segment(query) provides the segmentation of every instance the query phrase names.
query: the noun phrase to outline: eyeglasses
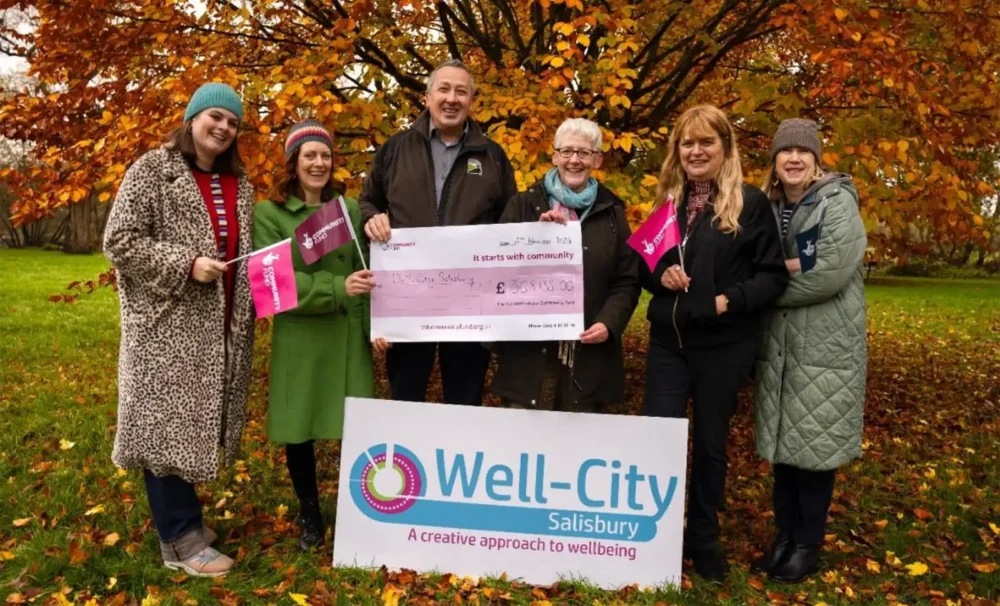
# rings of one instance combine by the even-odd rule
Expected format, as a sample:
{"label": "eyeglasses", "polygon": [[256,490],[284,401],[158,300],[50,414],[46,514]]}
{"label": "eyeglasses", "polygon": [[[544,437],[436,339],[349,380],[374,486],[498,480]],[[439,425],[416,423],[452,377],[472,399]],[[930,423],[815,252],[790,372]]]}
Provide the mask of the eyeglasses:
{"label": "eyeglasses", "polygon": [[587,160],[596,155],[601,153],[600,151],[585,149],[559,148],[555,150],[561,158],[569,159],[575,154],[582,160]]}

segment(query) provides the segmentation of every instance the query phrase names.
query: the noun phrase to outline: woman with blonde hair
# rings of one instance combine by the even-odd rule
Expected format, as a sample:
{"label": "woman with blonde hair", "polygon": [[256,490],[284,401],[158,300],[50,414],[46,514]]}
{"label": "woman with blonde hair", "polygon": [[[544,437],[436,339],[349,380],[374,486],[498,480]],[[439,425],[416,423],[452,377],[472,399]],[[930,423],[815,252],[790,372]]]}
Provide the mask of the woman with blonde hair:
{"label": "woman with blonde hair", "polygon": [[763,192],[744,183],[734,129],[723,112],[712,105],[692,107],[681,115],[671,132],[668,153],[660,174],[657,202],[675,204],[683,244],[668,251],[651,272],[643,263],[640,268],[643,286],[653,295],[646,313],[651,325],[644,413],[649,416],[686,418],[689,398],[693,398],[693,454],[684,551],[702,577],[719,582],[725,578],[727,567],[717,545],[719,533],[718,510],[724,498],[729,422],[737,406],[737,394],[749,377],[763,312],[783,291],[788,280],[777,227]]}
{"label": "woman with blonde hair", "polygon": [[794,119],[781,122],[772,143],[772,163],[765,177],[764,187],[771,200],[775,224],[780,226],[790,281],[767,322],[757,365],[756,434],[758,453],[774,466],[773,502],[777,532],[772,548],[754,563],[753,568],[783,582],[798,582],[816,570],[833,491],[835,470],[861,454],[866,375],[866,319],[862,264],[866,247],[866,231],[860,215],[858,195],[849,175],[823,172],[820,165],[821,145],[815,121]]}

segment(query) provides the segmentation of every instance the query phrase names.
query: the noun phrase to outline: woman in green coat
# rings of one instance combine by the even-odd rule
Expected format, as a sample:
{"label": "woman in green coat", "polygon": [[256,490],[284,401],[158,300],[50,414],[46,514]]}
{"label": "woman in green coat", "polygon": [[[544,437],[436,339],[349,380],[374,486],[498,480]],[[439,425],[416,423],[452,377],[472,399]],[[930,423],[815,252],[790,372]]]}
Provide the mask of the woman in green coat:
{"label": "woman in green coat", "polygon": [[790,281],[765,327],[756,368],[756,433],[758,453],[774,465],[773,501],[778,534],[771,548],[752,567],[778,581],[798,582],[817,569],[819,548],[824,536],[837,467],[861,455],[861,448],[866,375],[866,315],[862,265],[867,236],[859,211],[858,194],[847,174],[824,174],[820,167],[821,145],[815,121],[795,119],[781,122],[772,144],[772,165],[765,178],[764,191],[768,193],[781,233]]}
{"label": "woman in green coat", "polygon": [[[340,439],[342,435],[345,396],[374,397],[374,385],[369,325],[370,293],[374,284],[371,272],[366,269],[357,243],[349,242],[319,258],[314,264],[305,264],[296,241],[292,248],[298,295],[298,307],[274,317],[268,416],[268,439],[285,444],[287,463],[293,486],[300,503],[301,546],[305,551],[322,543],[325,533],[318,493],[314,447],[315,439]],[[295,236],[295,229],[325,203],[338,204],[332,182],[333,144],[331,136],[318,122],[304,121],[291,127],[285,146],[286,171],[276,199],[257,204],[254,219],[254,248],[260,249]],[[360,213],[355,199],[344,199],[356,234],[360,232]],[[375,344],[377,350],[388,346],[381,340]]]}

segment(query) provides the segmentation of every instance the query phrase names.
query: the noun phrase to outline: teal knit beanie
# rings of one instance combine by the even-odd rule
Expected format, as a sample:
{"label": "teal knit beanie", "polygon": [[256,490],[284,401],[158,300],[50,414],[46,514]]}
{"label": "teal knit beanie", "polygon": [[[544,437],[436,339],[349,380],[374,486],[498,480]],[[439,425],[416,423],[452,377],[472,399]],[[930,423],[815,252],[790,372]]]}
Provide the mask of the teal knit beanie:
{"label": "teal knit beanie", "polygon": [[225,83],[212,82],[205,84],[198,88],[191,98],[184,113],[184,122],[190,120],[206,109],[215,107],[225,109],[231,112],[237,117],[238,121],[242,122],[243,112],[242,100],[237,92]]}

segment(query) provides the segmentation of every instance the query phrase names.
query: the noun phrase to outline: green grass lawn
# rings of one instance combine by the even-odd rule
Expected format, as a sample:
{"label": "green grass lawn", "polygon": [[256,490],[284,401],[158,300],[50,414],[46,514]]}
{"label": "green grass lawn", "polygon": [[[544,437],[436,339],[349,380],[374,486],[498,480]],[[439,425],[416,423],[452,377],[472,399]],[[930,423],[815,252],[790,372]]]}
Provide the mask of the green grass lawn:
{"label": "green grass lawn", "polygon": [[[692,575],[679,590],[605,592],[575,583],[537,589],[504,579],[463,580],[445,576],[331,568],[331,550],[304,555],[297,550],[294,499],[280,450],[264,439],[268,337],[260,334],[242,462],[199,489],[206,506],[206,521],[225,537],[221,549],[239,559],[238,570],[223,580],[191,579],[161,567],[155,533],[149,522],[141,475],[116,470],[110,460],[115,420],[115,375],[118,335],[118,310],[116,293],[104,288],[71,304],[48,302],[72,280],[93,278],[108,266],[101,256],[77,257],[51,252],[0,250],[0,414],[5,419],[0,432],[0,602],[123,604],[263,603],[292,604],[297,597],[315,604],[447,603],[462,604],[948,604],[988,604],[1000,598],[1000,282],[879,279],[869,285],[870,362],[863,459],[841,467],[824,552],[825,573],[794,587],[776,585],[748,572],[747,563],[770,537],[770,472],[754,453],[750,400],[745,393],[733,429],[723,539],[734,570],[723,588],[711,587]],[[644,374],[645,338],[644,309],[637,311],[628,341],[629,412],[637,412]],[[329,519],[336,499],[335,446],[320,447],[320,479]]]}

